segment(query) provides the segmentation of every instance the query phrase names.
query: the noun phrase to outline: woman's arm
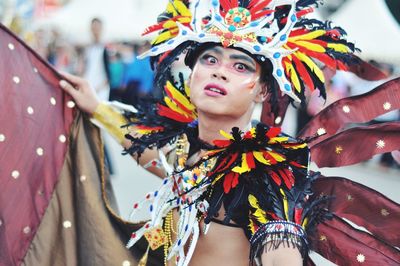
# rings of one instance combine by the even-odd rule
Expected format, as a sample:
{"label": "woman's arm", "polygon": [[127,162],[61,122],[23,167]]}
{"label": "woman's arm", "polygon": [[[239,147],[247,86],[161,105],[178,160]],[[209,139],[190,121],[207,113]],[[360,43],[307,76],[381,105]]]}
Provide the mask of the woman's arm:
{"label": "woman's arm", "polygon": [[[123,136],[127,133],[126,129],[121,129],[120,126],[129,122],[122,116],[122,114],[115,110],[110,106],[105,103],[100,102],[88,83],[85,79],[63,72],[62,75],[66,77],[69,81],[63,80],[60,81],[60,87],[72,96],[79,109],[88,114],[95,120],[95,124],[98,124],[114,137],[123,147],[127,149],[131,146],[131,142]],[[155,165],[150,164],[148,163],[159,158],[158,151],[157,149],[147,149],[142,153],[140,158],[138,161],[141,166],[149,165],[146,169],[150,172],[162,178],[165,178],[165,171]],[[130,129],[130,134],[136,134],[134,129]],[[137,160],[137,156],[133,155],[132,157]]]}

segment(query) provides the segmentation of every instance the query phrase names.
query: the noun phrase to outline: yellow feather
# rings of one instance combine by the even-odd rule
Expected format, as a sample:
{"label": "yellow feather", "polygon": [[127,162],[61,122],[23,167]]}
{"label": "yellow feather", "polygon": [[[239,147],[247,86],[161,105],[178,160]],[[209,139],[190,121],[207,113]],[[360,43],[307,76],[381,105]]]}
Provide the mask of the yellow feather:
{"label": "yellow feather", "polygon": [[328,47],[333,49],[338,52],[345,53],[349,53],[349,49],[346,45],[342,44],[328,43],[327,45]]}
{"label": "yellow feather", "polygon": [[256,160],[266,165],[271,165],[269,160],[266,160],[264,157],[262,152],[254,151],[253,154]]}
{"label": "yellow feather", "polygon": [[213,180],[212,185],[214,185],[223,175],[224,177],[224,174],[220,174]]}
{"label": "yellow feather", "polygon": [[316,65],[314,61],[312,61],[309,57],[304,54],[300,52],[296,52],[296,54],[301,61],[307,64],[308,67],[314,72],[321,82],[325,83],[325,78],[323,73],[320,68]]}
{"label": "yellow feather", "polygon": [[153,45],[155,45],[170,39],[173,37],[170,31],[166,31],[162,33],[157,36],[152,42]]}
{"label": "yellow feather", "polygon": [[267,223],[268,221],[265,216],[265,211],[261,209],[256,198],[252,195],[250,194],[248,198],[250,205],[256,210],[253,214],[257,219],[260,223]]}
{"label": "yellow feather", "polygon": [[302,225],[303,229],[304,228],[308,225],[308,217],[306,217],[303,222]]}
{"label": "yellow feather", "polygon": [[189,117],[190,115],[188,114],[183,110],[176,105],[169,97],[165,96],[164,99],[164,100],[168,107],[174,111],[179,113],[185,116],[185,117]]}
{"label": "yellow feather", "polygon": [[174,3],[176,9],[180,15],[185,16],[191,16],[191,12],[190,11],[184,3],[180,0],[175,0]]}
{"label": "yellow feather", "polygon": [[220,130],[219,133],[225,138],[230,140],[234,140],[233,136],[232,136],[223,130]]}
{"label": "yellow feather", "polygon": [[284,213],[285,211],[286,220],[289,220],[288,202],[287,197],[285,193],[281,187],[280,190],[280,191],[283,197]]}
{"label": "yellow feather", "polygon": [[186,84],[185,83],[184,89],[187,96],[188,97],[190,97],[190,87]]}
{"label": "yellow feather", "polygon": [[322,46],[318,44],[312,43],[305,41],[298,41],[294,43],[297,44],[306,48],[309,50],[316,52],[323,53],[327,50]]}
{"label": "yellow feather", "polygon": [[272,156],[276,161],[281,162],[285,161],[285,157],[284,157],[281,155],[275,152],[269,151],[268,150],[268,154]]}
{"label": "yellow feather", "polygon": [[244,152],[242,155],[242,164],[239,168],[239,166],[237,166],[233,168],[232,167],[232,172],[235,172],[241,174],[247,172],[251,171],[250,170],[250,169],[247,162],[246,155]]}
{"label": "yellow feather", "polygon": [[173,99],[175,102],[177,101],[181,104],[185,106],[187,109],[192,111],[196,109],[195,108],[193,104],[178,90],[174,87],[170,81],[168,81],[166,85],[167,87],[167,88],[172,95]]}
{"label": "yellow feather", "polygon": [[290,66],[289,64],[289,68],[288,68],[290,75],[291,81],[294,86],[296,90],[296,91],[300,92],[301,91],[301,87],[299,78],[296,71],[291,64]]}
{"label": "yellow feather", "polygon": [[296,36],[288,38],[288,42],[293,42],[299,40],[310,40],[315,39],[325,34],[327,32],[324,30],[318,30],[305,34]]}
{"label": "yellow feather", "polygon": [[288,139],[288,137],[273,137],[275,138],[271,138],[269,141],[269,143],[277,143],[286,142]]}

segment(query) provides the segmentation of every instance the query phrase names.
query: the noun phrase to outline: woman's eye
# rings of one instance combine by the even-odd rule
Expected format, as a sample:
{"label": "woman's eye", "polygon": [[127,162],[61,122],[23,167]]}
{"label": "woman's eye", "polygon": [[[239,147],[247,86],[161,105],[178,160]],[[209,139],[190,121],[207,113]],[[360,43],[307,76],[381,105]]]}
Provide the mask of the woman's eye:
{"label": "woman's eye", "polygon": [[236,63],[238,64],[235,64],[235,69],[241,72],[247,71],[248,69],[248,67],[244,64],[240,63]]}
{"label": "woman's eye", "polygon": [[208,55],[207,54],[201,57],[201,61],[205,62],[207,64],[212,65],[217,63],[217,60],[214,56]]}
{"label": "woman's eye", "polygon": [[213,64],[217,63],[217,62],[216,58],[215,58],[211,56],[210,56],[206,58],[207,62],[211,64]]}

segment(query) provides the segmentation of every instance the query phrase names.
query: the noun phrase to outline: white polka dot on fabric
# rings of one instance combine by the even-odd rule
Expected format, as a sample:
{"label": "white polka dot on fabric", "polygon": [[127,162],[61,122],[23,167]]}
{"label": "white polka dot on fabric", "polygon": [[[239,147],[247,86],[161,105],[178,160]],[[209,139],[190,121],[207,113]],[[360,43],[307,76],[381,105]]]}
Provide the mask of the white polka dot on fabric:
{"label": "white polka dot on fabric", "polygon": [[13,172],[12,170],[11,176],[15,179],[19,178],[20,174],[19,171],[15,170]]}
{"label": "white polka dot on fabric", "polygon": [[28,226],[27,226],[23,229],[23,233],[28,234],[31,232],[31,228]]}
{"label": "white polka dot on fabric", "polygon": [[75,106],[75,102],[71,101],[68,101],[67,103],[67,107],[70,108],[74,108]]}
{"label": "white polka dot on fabric", "polygon": [[69,221],[67,220],[63,222],[63,227],[67,229],[72,227],[72,223]]}
{"label": "white polka dot on fabric", "polygon": [[50,98],[50,102],[54,107],[56,104],[56,99],[53,97]]}
{"label": "white polka dot on fabric", "polygon": [[0,134],[0,142],[4,142],[6,139],[5,135],[4,134]]}
{"label": "white polka dot on fabric", "polygon": [[65,135],[61,135],[59,136],[59,140],[61,143],[65,143],[66,142],[66,138]]}
{"label": "white polka dot on fabric", "polygon": [[18,76],[14,76],[13,78],[13,82],[17,84],[19,84],[21,80],[20,79]]}
{"label": "white polka dot on fabric", "polygon": [[36,151],[37,155],[42,156],[44,155],[44,151],[43,148],[39,147],[39,149],[38,147]]}
{"label": "white polka dot on fabric", "polygon": [[28,114],[32,115],[34,112],[34,110],[30,105],[27,109]]}
{"label": "white polka dot on fabric", "polygon": [[15,47],[11,42],[10,44],[9,42],[8,47],[10,50],[14,50],[15,48]]}
{"label": "white polka dot on fabric", "polygon": [[128,260],[124,260],[126,261],[123,261],[122,266],[131,266],[131,264]]}

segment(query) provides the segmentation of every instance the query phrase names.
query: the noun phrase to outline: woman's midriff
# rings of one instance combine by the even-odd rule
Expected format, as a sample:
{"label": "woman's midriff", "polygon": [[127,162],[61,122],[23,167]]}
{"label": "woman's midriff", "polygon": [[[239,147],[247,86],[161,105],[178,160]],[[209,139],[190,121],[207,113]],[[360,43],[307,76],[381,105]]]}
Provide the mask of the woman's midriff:
{"label": "woman's midriff", "polygon": [[[249,265],[249,253],[250,247],[249,242],[241,228],[227,226],[211,222],[210,227],[207,234],[205,236],[203,233],[204,222],[202,220],[200,223],[201,232],[193,255],[189,264],[191,266],[218,265],[225,266],[223,265],[236,266],[245,266]],[[180,215],[175,210],[174,215],[174,220],[175,228]],[[216,219],[223,220],[223,216],[224,210],[221,209],[220,214]],[[167,265],[175,265],[172,259]]]}

